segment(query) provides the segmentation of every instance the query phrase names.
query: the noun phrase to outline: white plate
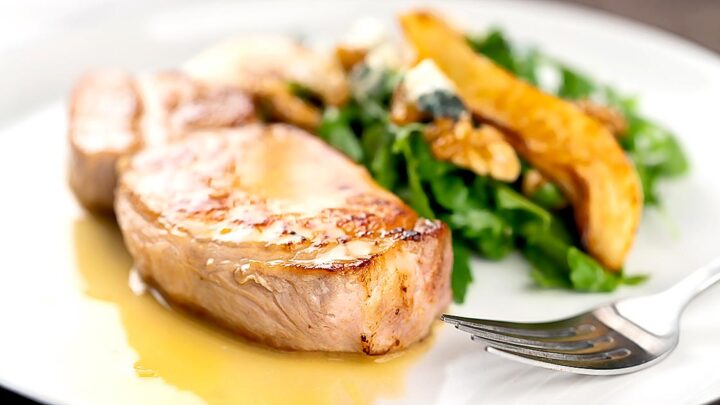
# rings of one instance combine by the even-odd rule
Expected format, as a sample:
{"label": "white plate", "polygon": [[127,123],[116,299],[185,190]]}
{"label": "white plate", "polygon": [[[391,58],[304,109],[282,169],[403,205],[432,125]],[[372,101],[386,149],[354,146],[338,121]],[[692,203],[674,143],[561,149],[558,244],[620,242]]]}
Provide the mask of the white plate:
{"label": "white plate", "polygon": [[[292,371],[278,363],[277,385],[234,398],[220,398],[195,390],[191,381],[213,370],[213,378],[229,380],[247,377],[197,365],[192,357],[180,358],[168,375],[145,369],[135,363],[180,339],[204,343],[215,339],[224,351],[236,343],[221,336],[192,337],[203,327],[181,315],[165,314],[161,325],[165,338],[138,344],[138,334],[155,333],[152,321],[135,330],[127,317],[165,309],[147,299],[130,297],[125,280],[128,261],[112,228],[86,217],[67,190],[65,178],[66,159],[64,94],[81,71],[96,65],[114,65],[140,69],[175,65],[213,41],[238,32],[275,32],[306,33],[313,37],[340,34],[357,16],[377,16],[388,20],[411,3],[367,1],[357,2],[211,3],[157,2],[90,8],[55,33],[26,41],[22,49],[0,51],[0,126],[0,177],[4,188],[0,200],[0,237],[4,275],[0,284],[0,384],[36,398],[56,403],[200,403],[204,400],[239,402],[292,387]],[[475,280],[465,305],[453,307],[450,312],[481,317],[520,320],[542,320],[571,314],[617,297],[658,291],[720,252],[720,192],[717,109],[720,104],[720,60],[712,53],[662,32],[586,10],[549,3],[492,1],[438,1],[436,7],[481,30],[495,24],[505,28],[517,42],[532,44],[628,92],[641,94],[643,111],[678,132],[694,164],[690,176],[662,187],[665,213],[646,212],[637,242],[627,267],[632,272],[653,272],[650,281],[641,287],[623,289],[611,295],[539,290],[531,287],[526,264],[515,256],[499,264],[478,262],[474,270]],[[689,308],[683,321],[680,347],[663,363],[639,374],[607,378],[577,376],[527,367],[491,356],[452,328],[438,328],[434,339],[405,360],[406,371],[392,371],[395,381],[374,381],[370,389],[345,369],[338,387],[348,398],[407,403],[696,403],[720,397],[720,319],[720,290],[707,293]],[[107,266],[105,278],[83,270],[90,260],[95,271]],[[356,375],[370,381],[375,373],[372,368]],[[238,390],[253,390],[251,381],[238,382]],[[328,383],[331,376],[319,377],[318,387]],[[134,299],[143,302],[132,309]]]}

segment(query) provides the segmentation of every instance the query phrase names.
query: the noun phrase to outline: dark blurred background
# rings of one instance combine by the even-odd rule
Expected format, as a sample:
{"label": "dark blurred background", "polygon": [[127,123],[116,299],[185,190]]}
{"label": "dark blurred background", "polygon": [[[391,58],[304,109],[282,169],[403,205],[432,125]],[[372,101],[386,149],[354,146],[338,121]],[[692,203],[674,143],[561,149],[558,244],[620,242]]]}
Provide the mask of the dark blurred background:
{"label": "dark blurred background", "polygon": [[720,0],[558,0],[563,3],[572,3],[584,5],[636,20],[668,30],[693,41],[716,52],[720,53]]}

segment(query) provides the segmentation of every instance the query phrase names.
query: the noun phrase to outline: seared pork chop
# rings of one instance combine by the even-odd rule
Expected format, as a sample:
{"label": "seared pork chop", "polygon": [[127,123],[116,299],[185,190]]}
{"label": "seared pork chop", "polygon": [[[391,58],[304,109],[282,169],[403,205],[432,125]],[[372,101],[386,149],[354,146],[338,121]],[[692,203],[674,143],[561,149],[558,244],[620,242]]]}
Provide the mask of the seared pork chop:
{"label": "seared pork chop", "polygon": [[70,169],[70,184],[79,201],[88,209],[99,211],[111,210],[113,205],[113,193],[116,183],[116,163],[119,158],[137,151],[144,147],[170,142],[198,129],[229,127],[242,125],[254,119],[254,108],[250,99],[244,92],[230,87],[200,84],[179,72],[162,72],[136,77],[122,71],[104,70],[88,74],[79,81],[71,100],[69,139],[71,148]]}
{"label": "seared pork chop", "polygon": [[364,169],[313,136],[292,126],[278,124],[268,126],[252,125],[237,129],[208,131],[162,147],[148,149],[122,161],[115,208],[125,241],[141,276],[175,303],[197,310],[249,338],[283,349],[314,351],[381,353],[402,349],[428,335],[433,321],[450,302],[451,235],[444,223],[421,218],[396,197],[378,186]]}

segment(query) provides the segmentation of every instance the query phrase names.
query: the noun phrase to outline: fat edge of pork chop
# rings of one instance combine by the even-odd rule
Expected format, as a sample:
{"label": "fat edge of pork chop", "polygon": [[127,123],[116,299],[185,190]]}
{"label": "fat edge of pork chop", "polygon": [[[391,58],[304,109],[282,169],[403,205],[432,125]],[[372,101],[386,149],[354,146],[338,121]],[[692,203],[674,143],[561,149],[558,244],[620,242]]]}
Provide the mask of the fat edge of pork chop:
{"label": "fat edge of pork chop", "polygon": [[125,162],[116,200],[116,211],[123,235],[141,276],[164,293],[171,301],[201,313],[247,337],[278,348],[308,351],[361,352],[378,355],[406,347],[428,335],[433,321],[450,302],[451,236],[446,224],[420,218],[398,198],[376,185],[365,170],[311,135],[287,125],[251,126],[236,130],[227,130],[193,137],[160,150],[142,152]]}
{"label": "fat edge of pork chop", "polygon": [[101,212],[112,210],[117,179],[116,166],[119,159],[146,147],[162,144],[176,140],[196,130],[239,126],[255,120],[254,107],[249,97],[243,91],[226,86],[203,85],[180,72],[165,71],[136,76],[120,70],[105,69],[88,73],[79,80],[73,92],[70,102],[68,138],[70,145],[69,180],[71,188],[79,201],[88,210]]}

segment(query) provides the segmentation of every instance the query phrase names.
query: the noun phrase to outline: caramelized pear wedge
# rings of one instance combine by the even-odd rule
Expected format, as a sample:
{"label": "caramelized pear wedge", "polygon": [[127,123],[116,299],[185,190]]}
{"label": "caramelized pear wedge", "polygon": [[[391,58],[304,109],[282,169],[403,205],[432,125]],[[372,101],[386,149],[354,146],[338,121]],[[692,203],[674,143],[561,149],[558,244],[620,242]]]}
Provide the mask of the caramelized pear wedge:
{"label": "caramelized pear wedge", "polygon": [[400,21],[406,38],[415,49],[419,59],[431,58],[457,88],[458,94],[474,114],[500,128],[518,153],[548,178],[559,185],[573,206],[577,224],[588,252],[609,269],[619,271],[633,242],[641,215],[643,197],[638,176],[631,162],[608,129],[574,105],[550,95],[515,77],[469,47],[463,34],[432,13],[417,11],[402,15]]}

